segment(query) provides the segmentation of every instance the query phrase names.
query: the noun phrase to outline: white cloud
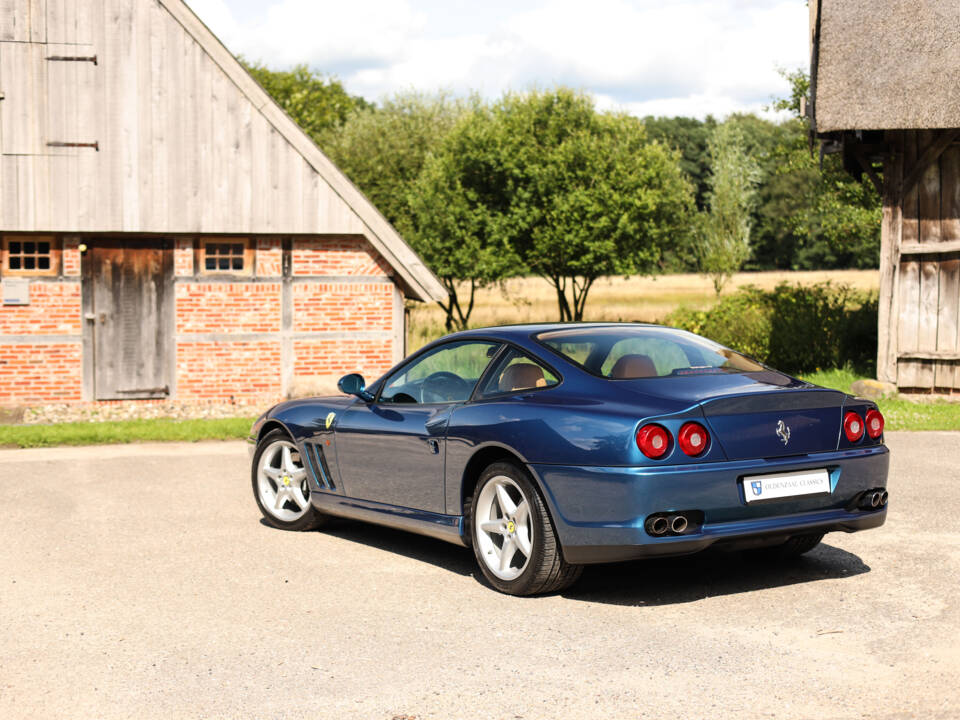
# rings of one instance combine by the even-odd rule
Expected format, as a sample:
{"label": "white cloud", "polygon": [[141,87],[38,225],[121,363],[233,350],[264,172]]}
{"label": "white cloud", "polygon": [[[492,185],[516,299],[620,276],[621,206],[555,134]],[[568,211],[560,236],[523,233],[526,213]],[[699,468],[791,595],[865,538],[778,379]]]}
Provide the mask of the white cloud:
{"label": "white cloud", "polygon": [[736,111],[755,111],[788,88],[776,71],[778,67],[796,68],[807,64],[807,8],[801,0],[596,0],[542,0],[536,3],[494,4],[485,14],[456,0],[356,0],[346,3],[323,0],[271,0],[239,21],[239,0],[192,0],[191,5],[233,51],[276,67],[305,62],[318,69],[337,74],[350,91],[371,99],[412,87],[428,91],[443,88],[462,93],[476,90],[492,98],[509,89],[566,84],[591,92],[602,106],[617,106],[636,114],[724,115]]}

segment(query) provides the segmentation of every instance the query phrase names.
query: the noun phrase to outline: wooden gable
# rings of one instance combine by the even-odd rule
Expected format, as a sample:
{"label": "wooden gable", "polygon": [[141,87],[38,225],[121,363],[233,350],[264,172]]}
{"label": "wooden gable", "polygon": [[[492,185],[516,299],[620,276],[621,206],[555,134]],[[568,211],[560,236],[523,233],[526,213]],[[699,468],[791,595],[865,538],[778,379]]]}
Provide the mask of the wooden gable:
{"label": "wooden gable", "polygon": [[364,235],[391,266],[409,295],[423,300],[445,297],[443,287],[394,229],[265,92],[181,0],[0,0],[0,189],[0,231],[261,234]]}

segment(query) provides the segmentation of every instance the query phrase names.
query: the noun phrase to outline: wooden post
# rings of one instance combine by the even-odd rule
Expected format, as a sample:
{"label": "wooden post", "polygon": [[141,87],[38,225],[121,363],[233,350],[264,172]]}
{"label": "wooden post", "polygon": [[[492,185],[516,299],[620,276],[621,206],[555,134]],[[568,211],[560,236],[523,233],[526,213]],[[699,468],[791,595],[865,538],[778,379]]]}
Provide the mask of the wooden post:
{"label": "wooden post", "polygon": [[878,339],[877,378],[882,381],[897,383],[897,325],[898,321],[896,280],[902,229],[901,187],[903,175],[903,164],[904,154],[902,131],[887,131],[886,136],[891,149],[884,163],[884,183],[880,259],[880,286],[878,312]]}

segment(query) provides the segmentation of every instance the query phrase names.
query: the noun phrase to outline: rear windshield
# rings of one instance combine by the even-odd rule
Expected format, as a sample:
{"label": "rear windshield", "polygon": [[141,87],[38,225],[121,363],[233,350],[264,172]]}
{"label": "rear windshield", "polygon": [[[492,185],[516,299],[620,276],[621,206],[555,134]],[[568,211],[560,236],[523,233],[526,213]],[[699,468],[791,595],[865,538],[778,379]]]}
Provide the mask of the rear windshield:
{"label": "rear windshield", "polygon": [[536,336],[539,342],[596,375],[613,379],[629,379],[719,373],[755,372],[765,370],[763,366],[741,354],[701,337],[677,329],[638,327],[573,328],[544,332]]}

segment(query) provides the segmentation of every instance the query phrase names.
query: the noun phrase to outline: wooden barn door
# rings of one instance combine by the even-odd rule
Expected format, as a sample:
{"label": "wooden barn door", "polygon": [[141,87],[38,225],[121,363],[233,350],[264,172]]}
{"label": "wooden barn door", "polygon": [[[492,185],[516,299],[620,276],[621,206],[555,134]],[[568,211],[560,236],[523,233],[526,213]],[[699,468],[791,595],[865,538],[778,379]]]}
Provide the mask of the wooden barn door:
{"label": "wooden barn door", "polygon": [[169,240],[153,239],[118,240],[110,239],[92,239],[84,259],[84,309],[88,330],[91,334],[93,395],[97,400],[152,398],[165,398],[171,394],[173,331],[173,270],[172,245]]}
{"label": "wooden barn door", "polygon": [[881,254],[881,278],[878,376],[908,391],[948,393],[960,390],[960,144],[960,130],[950,130],[889,132],[887,137],[894,154],[885,166],[885,191]]}

